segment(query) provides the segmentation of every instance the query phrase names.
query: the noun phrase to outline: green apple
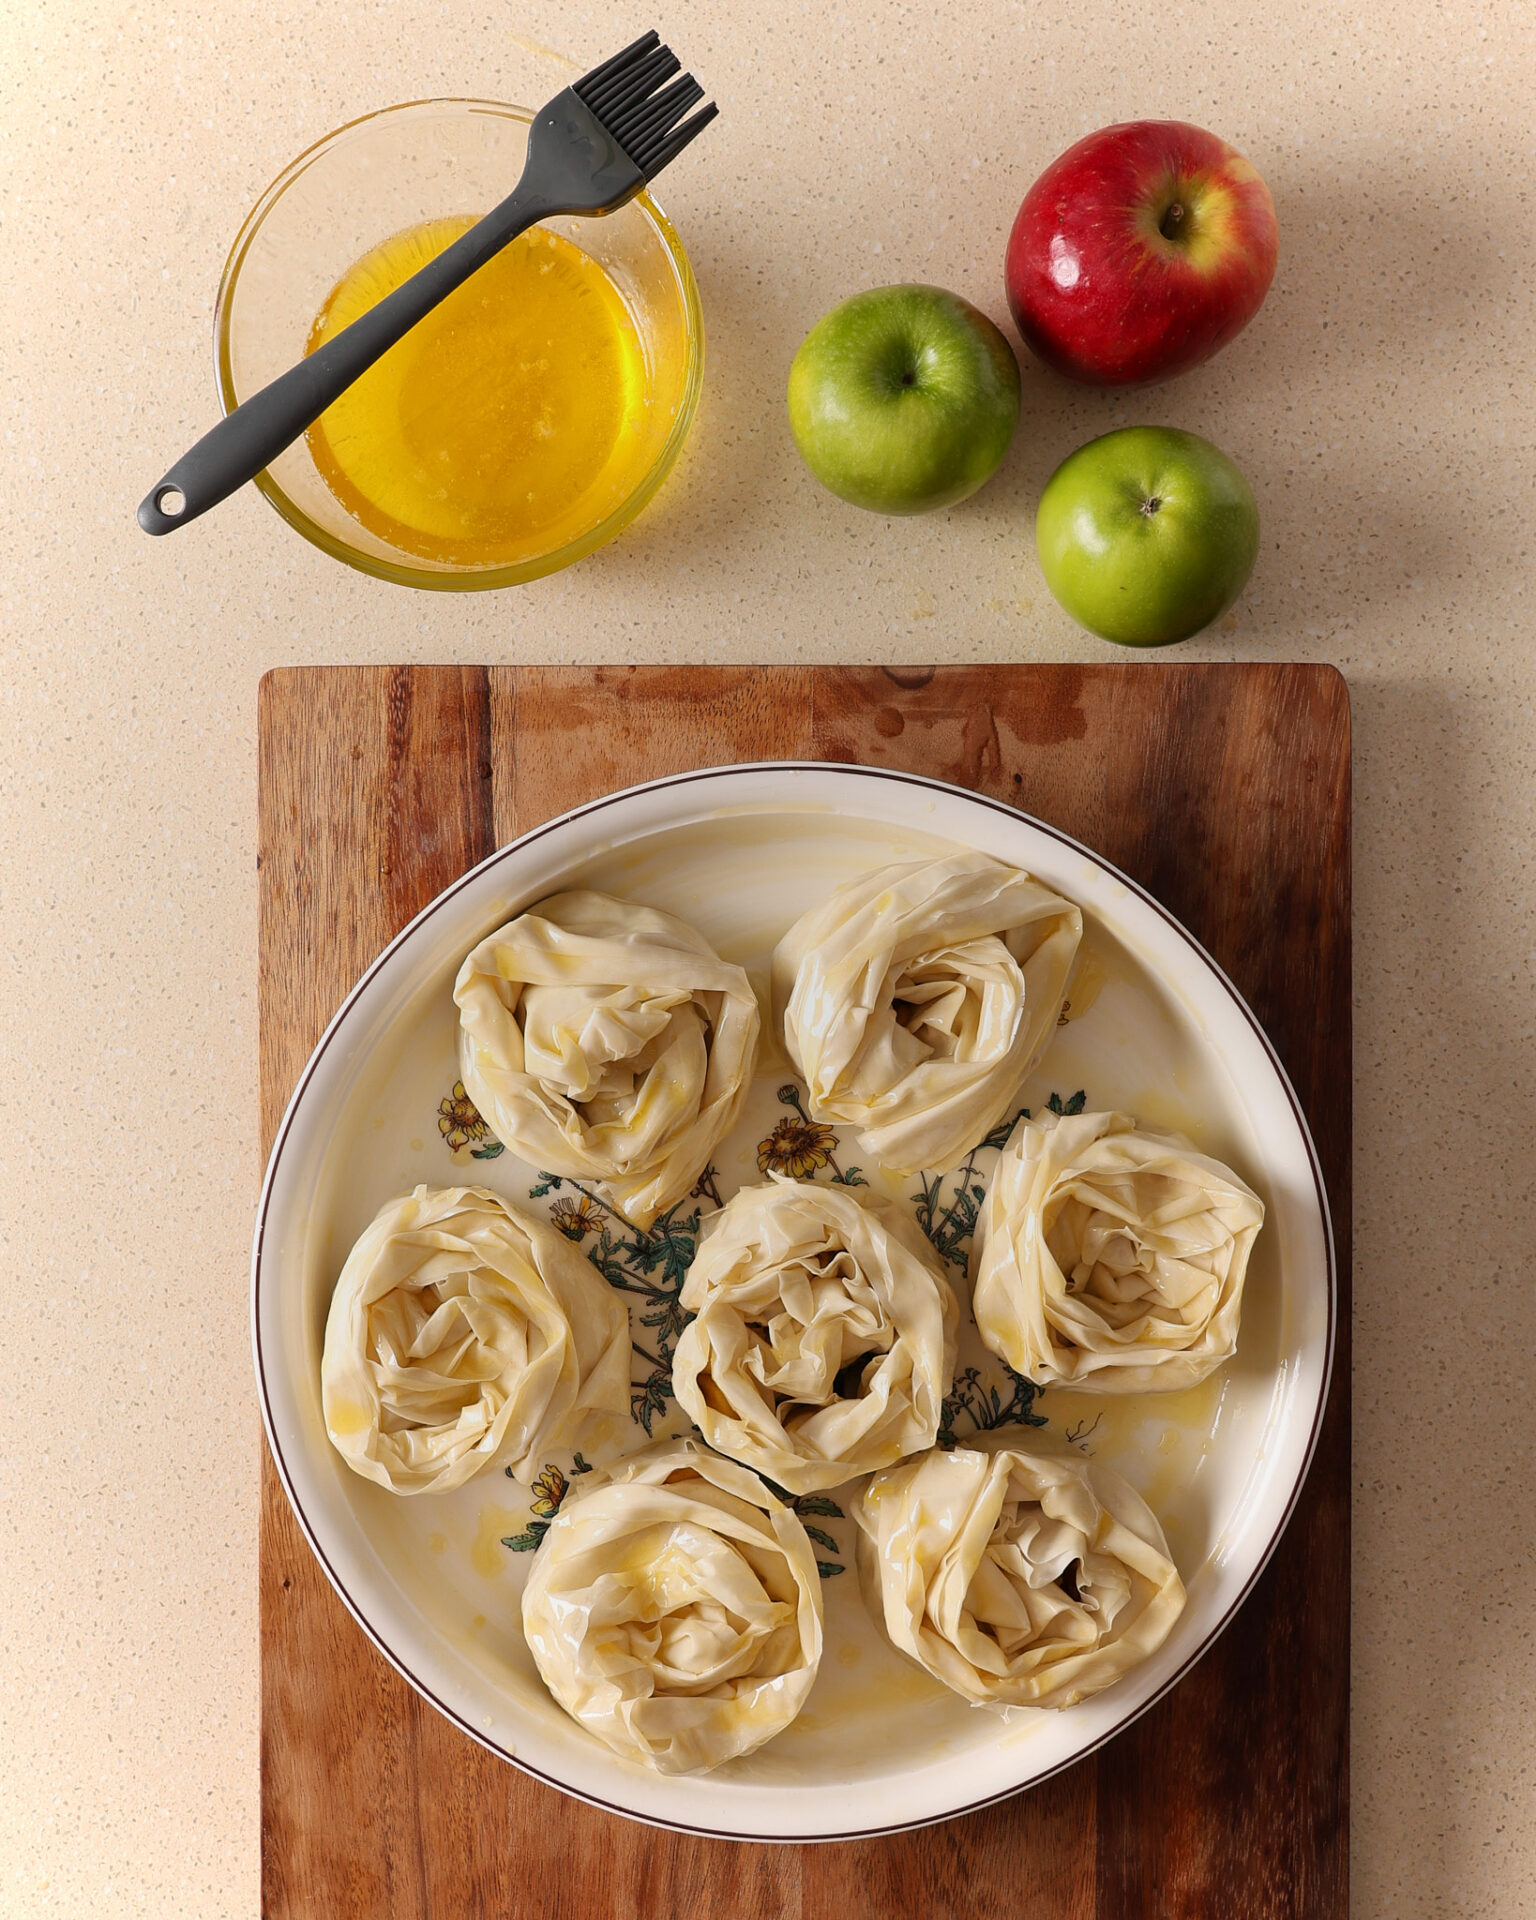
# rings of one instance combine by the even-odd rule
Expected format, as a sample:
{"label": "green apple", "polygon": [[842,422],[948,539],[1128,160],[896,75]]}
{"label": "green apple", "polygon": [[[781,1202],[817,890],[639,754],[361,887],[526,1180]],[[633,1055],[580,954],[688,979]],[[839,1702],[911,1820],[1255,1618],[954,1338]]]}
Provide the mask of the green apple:
{"label": "green apple", "polygon": [[1040,564],[1053,595],[1074,619],[1101,638],[1131,646],[1158,646],[1184,640],[1209,624],[1235,602],[1249,578],[1260,545],[1258,513],[1252,492],[1237,466],[1215,446],[1196,434],[1169,428],[1132,427],[1101,436],[1070,455],[1048,481],[1037,511],[1036,538]]}
{"label": "green apple", "polygon": [[972,494],[997,470],[1016,428],[1020,404],[1020,373],[1007,339],[983,313],[957,295],[927,285],[897,285],[858,294],[829,311],[806,336],[793,360],[788,385],[788,417],[798,449],[817,480],[849,503],[884,514],[913,514],[946,507]]}

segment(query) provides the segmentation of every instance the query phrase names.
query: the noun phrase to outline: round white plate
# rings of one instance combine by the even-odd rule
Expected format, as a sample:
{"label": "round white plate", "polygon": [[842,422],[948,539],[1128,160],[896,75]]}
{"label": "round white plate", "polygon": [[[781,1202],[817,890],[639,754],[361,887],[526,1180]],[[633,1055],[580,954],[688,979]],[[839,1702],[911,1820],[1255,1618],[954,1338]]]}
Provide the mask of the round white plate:
{"label": "round white plate", "polygon": [[[683,775],[616,794],[534,830],[453,884],[386,949],[341,1007],[306,1068],[277,1135],[260,1203],[252,1263],[256,1374],[272,1453],[301,1525],[338,1593],[379,1649],[424,1696],[478,1741],[541,1778],[615,1812],[710,1835],[800,1841],[872,1834],[951,1817],[1044,1778],[1107,1739],[1176,1683],[1233,1615],[1287,1522],[1317,1438],[1333,1346],[1334,1271],[1322,1178],[1297,1101],[1264,1033],[1223,974],[1156,901],[1070,838],[999,803],[916,776],[832,765],[770,764]],[[818,1513],[812,1523],[827,1535],[827,1646],[817,1684],[799,1720],[755,1754],[699,1778],[665,1778],[620,1761],[555,1707],[520,1637],[519,1598],[530,1556],[502,1544],[529,1532],[530,1497],[495,1466],[452,1494],[400,1499],[352,1474],[328,1443],[320,1410],[319,1367],[328,1299],[348,1249],[383,1201],[416,1185],[484,1184],[523,1205],[558,1206],[570,1187],[529,1200],[539,1175],[489,1138],[445,1134],[457,1074],[452,980],[464,955],[486,933],[554,890],[580,884],[676,912],[750,973],[766,1004],[767,956],[785,928],[836,885],[873,865],[973,846],[1026,869],[1082,906],[1086,932],[1069,1013],[1023,1098],[1127,1110],[1153,1128],[1174,1128],[1233,1166],[1265,1200],[1268,1215],[1249,1270],[1239,1354],[1216,1378],[1185,1394],[1115,1399],[1043,1392],[1031,1413],[1132,1480],[1162,1519],[1190,1599],[1172,1635],[1154,1657],[1096,1698],[1065,1712],[973,1709],[891,1650],[861,1603],[850,1520]],[[716,1154],[718,1193],[758,1179],[757,1146],[790,1111],[779,1094],[794,1078],[767,1025],[745,1121]],[[951,1415],[958,1438],[1008,1405],[1015,1384],[966,1327]],[[917,1205],[920,1181],[885,1179],[843,1134],[836,1164]],[[955,1240],[954,1176],[933,1205],[934,1224]],[[654,1351],[643,1315],[665,1299],[631,1295],[636,1334]],[[666,1402],[655,1433],[683,1431],[688,1423]],[[984,1183],[996,1153],[980,1153],[968,1184]],[[645,1443],[635,1427],[615,1436],[614,1451]]]}

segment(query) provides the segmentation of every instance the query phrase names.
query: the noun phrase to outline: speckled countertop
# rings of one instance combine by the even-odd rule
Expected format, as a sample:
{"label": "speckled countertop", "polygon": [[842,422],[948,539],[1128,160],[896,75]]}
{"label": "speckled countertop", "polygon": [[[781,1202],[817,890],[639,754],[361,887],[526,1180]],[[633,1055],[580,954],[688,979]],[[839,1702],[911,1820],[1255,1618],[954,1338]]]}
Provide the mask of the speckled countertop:
{"label": "speckled countertop", "polygon": [[[133,527],[133,503],[214,414],[209,314],[226,246],[255,196],[292,155],[341,120],[400,98],[459,93],[536,101],[616,40],[611,8],[546,1],[180,7],[46,0],[0,34],[0,410],[6,461],[0,536],[0,1001],[0,1914],[224,1918],[257,1912],[255,1507],[258,1430],[247,1355],[246,1242],[255,1189],[255,699],[259,673],[284,661],[1005,660],[1107,657],[1053,606],[1031,556],[1033,502],[1061,456],[1108,425],[1148,419],[1206,432],[1250,475],[1265,522],[1258,572],[1235,613],[1180,658],[1333,660],[1350,679],[1356,738],[1357,1145],[1354,1892],[1360,1916],[1511,1916],[1536,1910],[1536,1410],[1529,1171],[1536,1145],[1530,544],[1536,480],[1532,342],[1536,37],[1518,0],[1291,6],[866,0],[798,11],[674,0],[660,23],[722,102],[721,123],[660,194],[691,250],[706,307],[710,370],[693,444],[665,492],[620,542],[563,576],[494,596],[425,596],[349,573],[307,546],[251,491],[175,540],[152,544]],[[786,363],[807,325],[837,297],[889,279],[934,279],[1002,316],[1000,253],[1018,197],[1048,158],[1095,125],[1149,113],[1197,120],[1239,144],[1271,183],[1282,226],[1281,270],[1261,318],[1211,366],[1165,389],[1117,400],[1067,389],[1026,361],[1023,427],[1002,474],[972,503],[925,521],[883,522],[820,495],[793,455],[781,412]]]}

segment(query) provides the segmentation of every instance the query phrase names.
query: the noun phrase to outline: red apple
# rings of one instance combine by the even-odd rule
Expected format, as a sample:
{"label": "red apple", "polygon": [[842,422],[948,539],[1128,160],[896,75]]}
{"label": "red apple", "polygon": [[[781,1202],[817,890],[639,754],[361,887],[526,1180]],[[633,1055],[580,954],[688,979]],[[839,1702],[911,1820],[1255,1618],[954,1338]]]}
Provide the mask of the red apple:
{"label": "red apple", "polygon": [[1008,300],[1024,341],[1037,356],[1066,376],[1096,385],[1140,384],[1174,377],[1205,361],[1238,334],[1258,310],[1275,274],[1278,226],[1270,193],[1251,163],[1221,139],[1192,125],[1171,121],[1140,121],[1108,127],[1078,142],[1051,164],[1028,191],[1011,231],[1005,269]]}

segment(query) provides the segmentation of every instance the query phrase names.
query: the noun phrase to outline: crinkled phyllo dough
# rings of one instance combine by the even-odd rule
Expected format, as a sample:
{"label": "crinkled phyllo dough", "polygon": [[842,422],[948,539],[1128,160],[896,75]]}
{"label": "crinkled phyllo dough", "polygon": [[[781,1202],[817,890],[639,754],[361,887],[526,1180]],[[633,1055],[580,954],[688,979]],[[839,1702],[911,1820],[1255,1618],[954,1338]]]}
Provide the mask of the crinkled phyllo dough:
{"label": "crinkled phyllo dough", "polygon": [[497,1461],[528,1482],[547,1448],[576,1438],[588,1416],[629,1414],[629,1324],[623,1303],[579,1251],[555,1229],[479,1188],[420,1188],[384,1207],[352,1249],[337,1283],[328,1314],[321,1372],[323,1412],[331,1441],[354,1471],[400,1494],[447,1491]]}
{"label": "crinkled phyllo dough", "polygon": [[1023,872],[984,854],[968,851],[939,859],[884,867],[843,886],[801,918],[780,941],[773,958],[773,1005],[792,1060],[807,1082],[813,1118],[856,1126],[868,1151],[883,1165],[902,1172],[951,1170],[1007,1114],[1054,1032],[1083,928],[1079,909]]}
{"label": "crinkled phyllo dough", "polygon": [[718,1142],[734,1123],[750,1082],[760,1022],[755,997],[744,970],[721,960],[698,932],[670,914],[586,890],[554,895],[484,939],[463,962],[453,992],[460,1011],[460,1066],[466,1091],[501,1141],[536,1169],[588,1181],[641,1228],[689,1194]]}
{"label": "crinkled phyllo dough", "polygon": [[1041,1385],[1058,1383],[1085,1391],[1123,1393],[1187,1388],[1208,1376],[1236,1351],[1245,1269],[1264,1216],[1264,1205],[1227,1167],[1174,1138],[1143,1132],[1127,1114],[1104,1113],[1059,1117],[1048,1114],[1020,1121],[1006,1146],[981,1209],[973,1258],[975,1318],[983,1339],[1010,1367]]}
{"label": "crinkled phyllo dough", "polygon": [[798,1714],[816,1677],[823,1641],[821,1583],[804,1524],[754,1474],[688,1440],[664,1442],[618,1466],[606,1481],[577,1481],[539,1547],[521,1607],[525,1637],[546,1685],[564,1710],[621,1757],[669,1774],[698,1773],[750,1752],[783,1730]]}
{"label": "crinkled phyllo dough", "polygon": [[941,1262],[910,1216],[881,1198],[844,1187],[779,1179],[741,1191],[708,1222],[681,1292],[681,1305],[695,1316],[679,1340],[672,1369],[675,1395],[712,1447],[762,1472],[796,1495],[831,1487],[933,1444],[954,1366],[958,1307]]}
{"label": "crinkled phyllo dough", "polygon": [[1021,1429],[998,1431],[948,1452],[935,1451],[874,1476],[854,1500],[863,1590],[894,1644],[936,1678],[975,1704],[991,1707],[1069,1708],[1114,1682],[1159,1648],[1182,1611],[1186,1594],[1158,1521],[1138,1495],[1116,1476]]}

